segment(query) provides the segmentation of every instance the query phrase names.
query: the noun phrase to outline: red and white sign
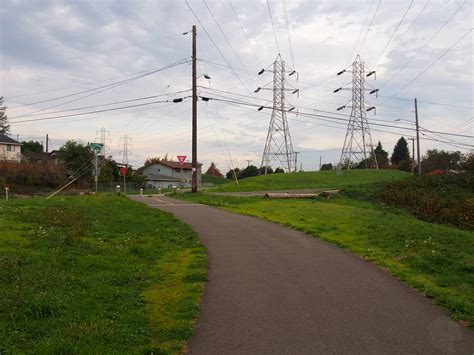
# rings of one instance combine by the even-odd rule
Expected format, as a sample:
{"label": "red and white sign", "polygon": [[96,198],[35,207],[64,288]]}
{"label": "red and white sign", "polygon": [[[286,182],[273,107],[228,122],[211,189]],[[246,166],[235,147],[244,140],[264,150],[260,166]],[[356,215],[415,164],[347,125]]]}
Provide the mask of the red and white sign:
{"label": "red and white sign", "polygon": [[124,175],[125,175],[128,169],[128,168],[124,166],[119,168],[121,174]]}
{"label": "red and white sign", "polygon": [[178,157],[177,155],[177,158],[179,162],[180,165],[184,165],[185,161],[187,157],[188,156],[183,156],[179,155]]}

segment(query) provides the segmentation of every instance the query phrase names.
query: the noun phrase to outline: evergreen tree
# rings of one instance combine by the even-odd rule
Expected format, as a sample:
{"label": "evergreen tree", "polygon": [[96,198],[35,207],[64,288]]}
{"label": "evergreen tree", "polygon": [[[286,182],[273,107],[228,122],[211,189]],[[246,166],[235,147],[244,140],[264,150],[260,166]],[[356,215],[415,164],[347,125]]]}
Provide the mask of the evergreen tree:
{"label": "evergreen tree", "polygon": [[4,106],[4,101],[3,96],[0,96],[0,133],[6,134],[7,133],[10,131],[10,126],[8,123],[8,118],[6,114],[6,106]]}
{"label": "evergreen tree", "polygon": [[388,167],[389,163],[388,158],[388,152],[385,151],[382,146],[381,142],[379,141],[374,151],[377,162],[379,168],[384,168]]}
{"label": "evergreen tree", "polygon": [[211,164],[209,168],[208,169],[205,174],[208,175],[222,177],[223,175],[220,171],[216,166],[214,162],[211,162]]}
{"label": "evergreen tree", "polygon": [[410,155],[409,151],[408,144],[404,137],[401,137],[398,141],[395,146],[391,157],[391,161],[392,165],[398,166],[399,165],[403,162],[411,160],[410,159]]}

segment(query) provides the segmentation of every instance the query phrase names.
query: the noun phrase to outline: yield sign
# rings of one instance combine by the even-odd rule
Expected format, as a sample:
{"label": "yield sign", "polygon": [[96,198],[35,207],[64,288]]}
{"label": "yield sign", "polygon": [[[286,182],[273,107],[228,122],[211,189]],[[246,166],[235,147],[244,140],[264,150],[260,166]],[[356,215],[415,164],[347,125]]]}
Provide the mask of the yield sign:
{"label": "yield sign", "polygon": [[177,158],[179,162],[180,165],[183,165],[187,157],[188,156],[182,156],[178,155]]}

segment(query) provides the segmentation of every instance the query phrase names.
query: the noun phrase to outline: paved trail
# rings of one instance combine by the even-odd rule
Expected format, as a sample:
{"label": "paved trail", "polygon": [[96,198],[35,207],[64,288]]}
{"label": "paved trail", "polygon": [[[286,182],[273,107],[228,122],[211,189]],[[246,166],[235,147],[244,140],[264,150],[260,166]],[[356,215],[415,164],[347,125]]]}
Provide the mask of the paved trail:
{"label": "paved trail", "polygon": [[446,312],[414,290],[401,284],[398,280],[358,257],[335,246],[286,227],[251,217],[239,215],[215,208],[162,197],[145,197],[135,196],[134,199],[169,212],[195,229],[208,249],[209,263],[208,282],[203,295],[200,317],[196,325],[196,335],[190,339],[188,346],[191,354],[322,354],[335,353],[384,354],[388,353],[407,354],[421,353],[428,354],[447,353],[474,354],[474,332],[451,320]]}

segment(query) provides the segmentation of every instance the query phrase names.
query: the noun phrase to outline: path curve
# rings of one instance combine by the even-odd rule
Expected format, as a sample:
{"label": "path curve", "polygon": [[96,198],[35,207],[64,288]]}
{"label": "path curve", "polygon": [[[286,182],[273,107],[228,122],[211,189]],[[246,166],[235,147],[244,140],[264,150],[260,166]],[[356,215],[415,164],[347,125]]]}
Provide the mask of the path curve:
{"label": "path curve", "polygon": [[253,354],[356,353],[439,354],[443,353],[474,354],[474,332],[451,320],[446,312],[428,299],[370,263],[336,246],[281,225],[211,207],[163,197],[132,196],[133,199],[172,213],[178,218],[195,229],[208,250],[209,264],[208,275],[209,281],[205,288],[201,304],[201,313],[195,327],[196,334],[187,342],[190,354]]}

